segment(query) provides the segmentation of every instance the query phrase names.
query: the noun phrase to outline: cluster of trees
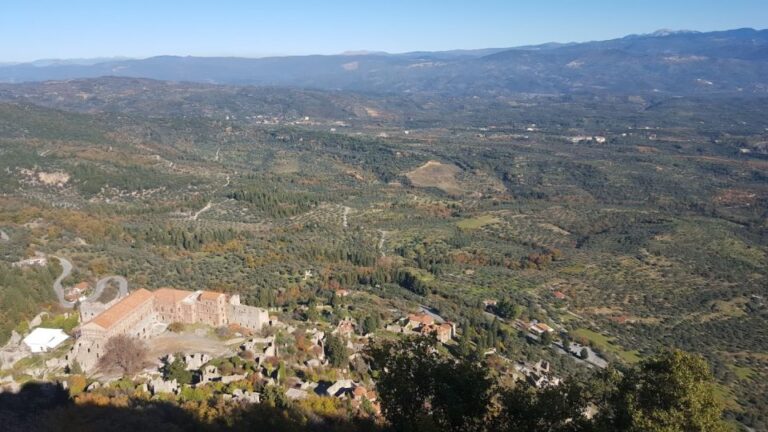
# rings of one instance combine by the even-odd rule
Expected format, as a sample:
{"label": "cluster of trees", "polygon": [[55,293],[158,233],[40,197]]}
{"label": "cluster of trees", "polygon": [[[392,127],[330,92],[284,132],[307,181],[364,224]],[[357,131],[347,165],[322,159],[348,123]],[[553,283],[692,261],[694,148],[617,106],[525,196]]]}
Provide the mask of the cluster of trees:
{"label": "cluster of trees", "polygon": [[[369,267],[374,265],[378,256],[371,246],[360,243],[350,243],[344,244],[306,245],[306,247],[296,251],[296,257],[310,261],[318,262],[319,261],[349,263],[356,266]],[[338,279],[344,276],[334,276]],[[353,281],[357,278],[354,277],[349,280]]]}
{"label": "cluster of trees", "polygon": [[136,232],[135,237],[139,240],[153,244],[172,246],[182,250],[196,251],[204,246],[216,243],[223,244],[238,238],[240,234],[231,228],[225,229],[169,226],[162,227],[152,226],[143,227]]}
{"label": "cluster of trees", "polygon": [[114,167],[109,171],[100,168],[93,165],[80,163],[71,168],[72,177],[80,192],[86,195],[96,195],[105,187],[112,187],[120,190],[135,191],[154,189],[162,187],[169,188],[176,188],[192,184],[197,185],[202,183],[199,177],[169,175],[147,167],[136,165],[121,167]]}
{"label": "cluster of trees", "polygon": [[440,273],[443,266],[453,262],[450,254],[451,248],[448,244],[442,241],[430,241],[420,238],[414,238],[409,242],[395,247],[395,252],[404,258],[413,262],[418,268],[426,270],[436,275]]}
{"label": "cluster of trees", "polygon": [[401,269],[398,269],[395,274],[395,281],[401,286],[419,295],[426,295],[430,289],[429,283],[425,281],[424,277],[412,269],[405,268]]}
{"label": "cluster of trees", "polygon": [[378,314],[374,313],[363,318],[359,324],[359,328],[362,335],[370,334],[374,332],[382,326],[381,318]]}
{"label": "cluster of trees", "polygon": [[180,384],[191,384],[195,378],[194,373],[186,368],[186,365],[183,359],[183,354],[178,353],[173,356],[165,358],[161,370],[164,379],[170,381],[175,380]]}
{"label": "cluster of trees", "polygon": [[501,299],[493,308],[494,313],[500,317],[506,319],[512,319],[516,318],[520,315],[521,311],[520,306],[511,301],[507,299]]}
{"label": "cluster of trees", "polygon": [[533,252],[520,259],[520,267],[528,269],[538,269],[540,270],[547,267],[552,261],[557,261],[562,259],[562,252],[558,248],[546,249],[540,252]]}
{"label": "cluster of trees", "polygon": [[[429,241],[419,238],[415,238],[408,242],[395,247],[395,253],[408,260],[417,268],[425,270],[438,277],[445,273],[450,266],[475,267],[487,266],[500,267],[514,270],[529,269],[545,270],[552,262],[563,260],[563,253],[559,248],[543,246],[535,242],[531,243],[523,242],[523,246],[530,251],[523,255],[517,250],[495,250],[484,247],[467,247],[472,244],[470,236],[461,230],[457,230],[445,241],[441,240]],[[411,281],[406,279],[407,286],[400,284],[409,289]]]}
{"label": "cluster of trees", "polygon": [[471,358],[475,360],[479,360],[483,353],[490,349],[496,349],[504,353],[514,347],[518,349],[519,337],[501,326],[498,318],[491,321],[473,322],[469,320],[462,322],[461,327],[461,332],[455,352],[462,358]]}
{"label": "cluster of trees", "polygon": [[278,190],[274,188],[267,188],[260,186],[250,186],[250,187],[238,189],[226,194],[227,198],[249,203],[252,207],[273,217],[288,217],[297,215],[305,212],[318,205],[319,201],[317,195],[312,195],[300,193],[291,193]]}
{"label": "cluster of trees", "polygon": [[334,335],[328,335],[325,340],[325,352],[331,365],[336,368],[345,367],[348,361],[348,351],[344,339]]}
{"label": "cluster of trees", "polygon": [[503,267],[516,270],[525,269],[536,269],[541,270],[546,268],[551,262],[561,260],[563,256],[562,251],[556,248],[541,248],[524,256],[520,257],[512,252],[502,252],[490,253],[485,250],[476,249],[472,250],[465,250],[450,255],[452,264],[476,266],[490,266]]}
{"label": "cluster of trees", "polygon": [[0,346],[4,344],[14,328],[23,333],[26,329],[26,320],[31,318],[39,312],[39,305],[54,298],[51,286],[61,268],[57,264],[42,268],[16,268],[4,263],[0,263]]}
{"label": "cluster of trees", "polygon": [[402,431],[437,430],[478,430],[483,423],[486,410],[490,403],[489,389],[491,384],[484,371],[477,367],[469,367],[470,363],[452,361],[437,352],[433,339],[420,337],[393,342],[385,342],[369,347],[367,353],[371,360],[371,366],[377,375],[377,386],[384,415],[395,430]]}
{"label": "cluster of trees", "polygon": [[721,419],[722,408],[714,393],[714,380],[707,364],[702,358],[680,351],[668,351],[643,361],[637,366],[621,371],[610,369],[583,381],[572,379],[559,386],[538,389],[522,383],[507,387],[495,383],[481,364],[465,359],[457,359],[440,353],[432,338],[413,337],[395,341],[384,341],[371,345],[367,350],[376,379],[384,416],[394,430],[399,431],[572,431],[651,431],[726,431],[726,426]]}
{"label": "cluster of trees", "polygon": [[348,135],[324,132],[311,132],[305,131],[303,141],[294,140],[302,143],[301,147],[312,146],[311,151],[320,151],[327,155],[337,158],[345,163],[363,167],[375,174],[382,183],[386,183],[396,180],[406,181],[402,173],[407,170],[405,158],[394,157],[398,149],[379,139],[362,136],[357,137]]}

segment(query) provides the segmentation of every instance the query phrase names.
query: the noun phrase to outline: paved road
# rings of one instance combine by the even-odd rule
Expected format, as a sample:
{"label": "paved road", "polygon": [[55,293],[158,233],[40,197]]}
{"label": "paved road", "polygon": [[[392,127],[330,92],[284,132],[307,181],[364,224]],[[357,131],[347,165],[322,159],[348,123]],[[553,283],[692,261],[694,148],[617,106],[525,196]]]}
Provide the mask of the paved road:
{"label": "paved road", "polygon": [[127,279],[121,276],[115,275],[111,276],[107,276],[97,281],[95,290],[93,294],[86,299],[86,301],[97,301],[101,296],[108,283],[111,281],[117,282],[119,289],[117,297],[122,297],[128,295],[128,283]]}
{"label": "paved road", "polygon": [[[58,259],[62,266],[62,273],[54,282],[53,289],[61,306],[65,308],[73,308],[76,303],[68,301],[64,298],[64,289],[61,282],[70,275],[73,268],[72,263],[65,258],[54,256],[52,257]],[[121,276],[111,275],[98,280],[94,292],[84,301],[95,301],[99,299],[107,285],[111,281],[117,281],[119,288],[118,296],[123,296],[128,294],[128,284],[127,279]]]}
{"label": "paved road", "polygon": [[63,280],[70,275],[73,267],[72,263],[68,260],[64,258],[54,256],[52,257],[58,259],[62,267],[62,272],[60,276],[54,281],[53,285],[53,289],[61,306],[65,308],[71,308],[74,306],[74,302],[70,302],[64,299],[64,290],[61,284],[62,280]]}

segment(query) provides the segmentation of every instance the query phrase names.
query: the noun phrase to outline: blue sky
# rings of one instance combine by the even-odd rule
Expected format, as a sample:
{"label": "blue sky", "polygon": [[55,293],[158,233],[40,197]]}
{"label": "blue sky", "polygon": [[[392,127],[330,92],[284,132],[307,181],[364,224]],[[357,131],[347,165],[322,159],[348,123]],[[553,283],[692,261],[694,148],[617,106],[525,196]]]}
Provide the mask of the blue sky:
{"label": "blue sky", "polygon": [[0,62],[25,61],[44,58],[143,57],[166,54],[211,56],[226,55],[255,57],[268,55],[329,54],[352,50],[377,50],[394,52],[516,46],[554,41],[562,42],[607,39],[634,33],[646,33],[663,28],[709,31],[743,27],[768,28],[768,5],[765,0],[529,0],[381,0],[249,1],[243,0],[187,1],[165,0],[1,0],[0,6]]}

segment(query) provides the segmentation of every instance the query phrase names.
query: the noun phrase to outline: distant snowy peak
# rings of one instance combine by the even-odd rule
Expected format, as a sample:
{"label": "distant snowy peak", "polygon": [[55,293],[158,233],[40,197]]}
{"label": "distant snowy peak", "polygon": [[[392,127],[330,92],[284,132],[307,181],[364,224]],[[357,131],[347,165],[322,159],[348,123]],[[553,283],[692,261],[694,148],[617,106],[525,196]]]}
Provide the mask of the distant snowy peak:
{"label": "distant snowy peak", "polygon": [[647,35],[647,36],[660,37],[664,37],[676,35],[691,34],[698,34],[701,32],[690,30],[680,30],[664,29],[660,29]]}
{"label": "distant snowy peak", "polygon": [[651,37],[660,38],[672,36],[683,35],[694,35],[701,34],[702,32],[690,30],[680,30],[664,29],[660,29],[651,33],[637,34],[631,34],[626,36],[620,39],[630,39],[647,38]]}

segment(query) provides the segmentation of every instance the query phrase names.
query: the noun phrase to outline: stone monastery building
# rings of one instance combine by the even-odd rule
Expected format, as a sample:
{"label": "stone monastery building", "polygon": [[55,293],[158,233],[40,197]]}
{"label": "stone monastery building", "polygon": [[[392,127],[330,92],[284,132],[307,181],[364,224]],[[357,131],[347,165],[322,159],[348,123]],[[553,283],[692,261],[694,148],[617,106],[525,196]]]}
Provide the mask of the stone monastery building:
{"label": "stone monastery building", "polygon": [[143,289],[136,290],[88,320],[92,313],[81,314],[83,323],[76,331],[77,338],[71,357],[87,370],[93,368],[102,354],[107,341],[113,336],[124,335],[141,339],[146,339],[152,336],[159,325],[177,322],[187,324],[202,323],[217,327],[233,324],[252,330],[259,330],[270,322],[267,310],[240,304],[239,296],[209,291],[189,291],[167,288],[162,288],[153,292]]}

